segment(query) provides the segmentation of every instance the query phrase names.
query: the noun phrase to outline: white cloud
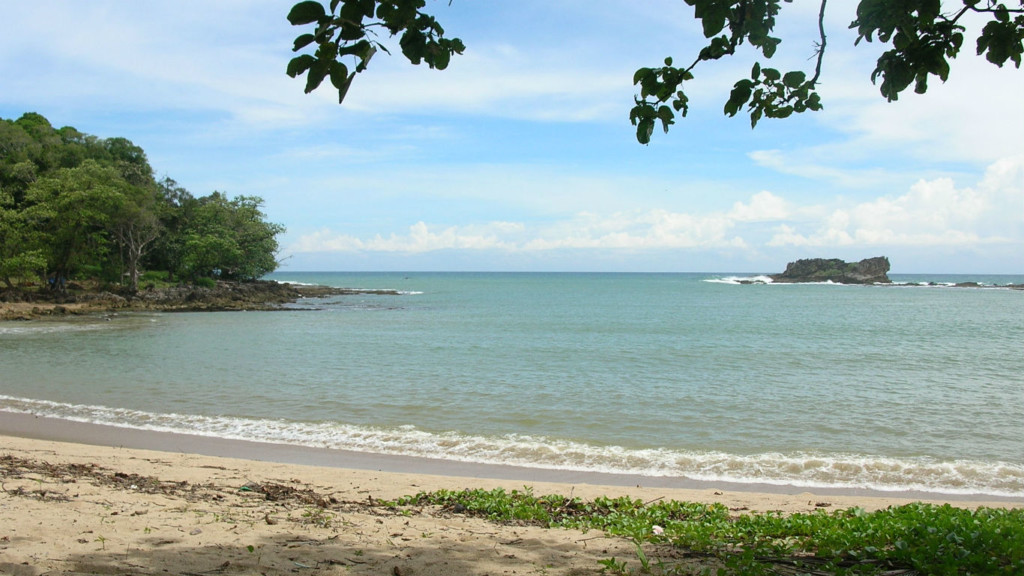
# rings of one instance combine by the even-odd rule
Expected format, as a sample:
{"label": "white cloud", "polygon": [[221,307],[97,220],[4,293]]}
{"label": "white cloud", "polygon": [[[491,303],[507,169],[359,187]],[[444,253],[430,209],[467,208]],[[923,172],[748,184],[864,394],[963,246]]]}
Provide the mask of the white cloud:
{"label": "white cloud", "polygon": [[[661,209],[603,214],[580,212],[566,219],[543,223],[493,222],[482,225],[434,226],[418,221],[404,233],[385,236],[378,235],[365,240],[326,229],[302,236],[285,250],[291,253],[344,251],[373,251],[419,253],[443,249],[488,250],[493,249],[516,252],[540,252],[567,249],[646,250],[708,248],[743,248],[747,244],[742,238],[729,234],[737,223],[747,221],[753,213],[746,205],[735,214],[714,213],[702,215],[673,212]],[[752,198],[751,205],[755,211],[776,203],[769,193],[761,193]]]}
{"label": "white cloud", "polygon": [[1024,155],[996,162],[989,168],[984,179],[974,187],[958,188],[950,178],[916,182],[907,193],[897,197],[883,197],[836,209],[818,222],[810,232],[802,232],[791,223],[780,224],[768,246],[887,246],[967,246],[1024,242]]}
{"label": "white cloud", "polygon": [[521,224],[501,222],[479,227],[447,227],[432,231],[425,222],[418,222],[409,227],[406,234],[377,235],[366,240],[343,234],[338,234],[326,229],[304,236],[285,250],[291,253],[316,252],[352,252],[356,251],[421,253],[442,250],[489,250],[493,249],[506,250],[513,247],[509,244],[499,239],[497,234],[517,231]]}
{"label": "white cloud", "polygon": [[860,202],[836,200],[834,205],[816,204],[798,205],[769,191],[758,192],[745,201],[735,202],[730,210],[689,213],[657,209],[605,212],[586,211],[559,218],[533,222],[496,221],[480,224],[428,224],[420,220],[403,232],[360,238],[326,229],[304,235],[287,248],[287,252],[399,252],[413,254],[442,250],[526,252],[537,253],[569,249],[596,250],[654,251],[667,249],[744,250],[753,253],[765,247],[952,247],[971,248],[987,245],[1024,245],[1024,155],[994,163],[980,182],[972,187],[959,187],[949,178],[918,181],[904,195],[884,196]]}
{"label": "white cloud", "polygon": [[540,231],[536,237],[522,245],[523,249],[539,251],[569,248],[642,250],[651,249],[735,246],[738,240],[725,237],[733,224],[728,218],[718,214],[702,216],[659,210],[653,210],[637,213],[615,213],[605,216],[589,213],[582,213],[570,220]]}
{"label": "white cloud", "polygon": [[753,196],[749,204],[737,201],[729,214],[732,219],[741,222],[777,221],[786,219],[790,214],[788,203],[783,199],[767,191],[762,191]]}

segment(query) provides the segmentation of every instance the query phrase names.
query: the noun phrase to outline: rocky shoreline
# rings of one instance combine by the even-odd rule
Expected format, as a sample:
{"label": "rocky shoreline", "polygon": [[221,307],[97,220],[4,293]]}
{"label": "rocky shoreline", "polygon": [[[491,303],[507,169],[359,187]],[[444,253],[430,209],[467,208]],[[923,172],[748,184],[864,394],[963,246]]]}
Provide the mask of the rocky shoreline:
{"label": "rocky shoreline", "polygon": [[157,289],[144,290],[134,294],[121,294],[109,291],[73,286],[65,294],[31,290],[11,290],[0,292],[0,320],[11,321],[128,311],[192,312],[199,311],[255,311],[278,310],[301,299],[354,294],[399,294],[393,290],[379,290],[371,291],[311,285],[301,285],[264,281],[249,282],[217,282],[213,288],[184,284]]}

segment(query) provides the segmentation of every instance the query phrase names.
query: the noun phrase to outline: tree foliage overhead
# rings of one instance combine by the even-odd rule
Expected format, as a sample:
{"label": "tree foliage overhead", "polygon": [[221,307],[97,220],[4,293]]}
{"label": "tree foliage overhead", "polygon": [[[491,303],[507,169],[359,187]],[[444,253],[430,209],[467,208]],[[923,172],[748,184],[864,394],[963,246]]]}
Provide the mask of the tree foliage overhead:
{"label": "tree foliage overhead", "polygon": [[[860,0],[849,28],[857,30],[857,42],[878,42],[889,47],[878,59],[870,78],[889,102],[913,84],[915,93],[926,93],[931,76],[946,82],[950,72],[949,61],[959,56],[968,32],[964,19],[970,15],[980,15],[987,22],[974,34],[975,54],[1000,67],[1010,61],[1019,69],[1024,51],[1024,1],[966,0],[945,3],[940,0]],[[293,51],[315,46],[315,54],[301,54],[291,60],[286,71],[292,78],[306,73],[306,93],[312,92],[329,76],[343,102],[356,73],[364,71],[377,49],[387,49],[376,38],[377,29],[399,37],[402,52],[414,65],[424,61],[432,68],[445,69],[454,53],[461,54],[465,48],[461,40],[444,38],[444,30],[434,17],[422,11],[426,0],[307,0],[294,5],[287,18],[293,25],[314,27],[296,38]],[[675,59],[668,56],[660,66],[639,68],[632,79],[639,91],[630,114],[639,143],[647,144],[659,123],[666,133],[678,117],[686,117],[690,105],[684,84],[695,79],[695,69],[702,63],[735,55],[744,43],[769,61],[783,40],[775,35],[776,20],[788,0],[682,0],[692,8],[708,42],[685,66],[675,65]],[[820,0],[812,69],[783,71],[754,60],[749,77],[736,81],[723,108],[728,117],[746,112],[753,128],[763,118],[786,118],[795,113],[819,110],[824,106],[817,90],[823,71],[827,42],[825,23],[827,0]],[[349,56],[354,60],[352,72],[344,62]]]}
{"label": "tree foliage overhead", "polygon": [[122,283],[135,291],[143,269],[167,272],[183,279],[219,278],[245,280],[258,278],[276,269],[277,236],[285,230],[281,225],[266,222],[259,197],[245,196],[230,199],[220,192],[197,198],[168,178],[157,182],[144,150],[125,138],[96,138],[69,127],[56,129],[40,114],[28,113],[13,121],[0,118],[0,280],[10,288],[16,279],[48,278],[53,288],[61,289],[67,280],[84,277]]}
{"label": "tree foliage overhead", "polygon": [[[355,74],[364,71],[373,55],[379,50],[389,52],[386,46],[376,39],[377,30],[385,31],[391,36],[401,35],[399,42],[403,55],[413,64],[426,63],[429,67],[443,70],[447,67],[453,54],[461,54],[465,48],[461,40],[444,38],[444,30],[434,17],[420,11],[425,5],[425,0],[331,0],[325,3],[309,0],[295,4],[287,16],[291,25],[313,25],[312,32],[302,34],[295,39],[293,50],[297,52],[309,46],[316,46],[313,54],[302,54],[292,59],[287,66],[287,74],[293,78],[306,73],[306,93],[313,91],[328,77],[339,94],[339,103],[343,101]],[[354,66],[351,72],[343,60],[347,57],[354,58]]]}

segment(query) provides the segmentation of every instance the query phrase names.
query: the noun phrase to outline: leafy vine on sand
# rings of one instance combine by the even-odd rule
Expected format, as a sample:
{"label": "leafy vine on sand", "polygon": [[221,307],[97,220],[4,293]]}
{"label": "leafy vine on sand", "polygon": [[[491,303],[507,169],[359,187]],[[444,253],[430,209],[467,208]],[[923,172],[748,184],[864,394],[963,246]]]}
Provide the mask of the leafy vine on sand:
{"label": "leafy vine on sand", "polygon": [[[981,508],[971,509],[916,503],[870,512],[857,508],[829,511],[824,503],[815,512],[784,514],[778,512],[752,513],[715,503],[709,504],[660,499],[647,502],[626,497],[588,500],[555,494],[536,496],[531,488],[508,491],[502,489],[422,492],[391,501],[379,500],[344,501],[310,489],[269,482],[229,486],[171,481],[114,471],[92,464],[55,464],[0,455],[0,488],[9,495],[64,503],[66,494],[45,488],[46,481],[66,484],[87,481],[117,489],[159,494],[189,500],[220,500],[229,494],[305,509],[299,522],[330,528],[337,512],[356,511],[378,515],[472,516],[503,524],[601,531],[601,537],[622,538],[633,544],[635,559],[601,559],[602,572],[614,574],[712,574],[911,575],[1024,574],[1024,509]],[[4,480],[36,480],[39,489],[25,489],[24,482],[10,490]]]}

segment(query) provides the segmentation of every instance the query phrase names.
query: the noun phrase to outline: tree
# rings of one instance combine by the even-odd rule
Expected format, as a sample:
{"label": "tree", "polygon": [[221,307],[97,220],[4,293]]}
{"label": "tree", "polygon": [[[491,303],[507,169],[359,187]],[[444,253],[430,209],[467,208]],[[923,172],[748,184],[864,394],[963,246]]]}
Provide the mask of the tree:
{"label": "tree", "polygon": [[169,271],[172,275],[183,269],[184,245],[184,237],[198,202],[188,190],[169,177],[165,177],[156,183],[157,189],[155,209],[162,233],[154,242],[152,249],[147,257],[147,264],[150,268]]}
{"label": "tree", "polygon": [[231,199],[218,192],[198,199],[170,178],[156,182],[143,149],[124,138],[100,139],[66,126],[56,131],[44,116],[28,112],[14,122],[0,118],[0,281],[12,288],[16,279],[49,274],[55,289],[63,289],[66,280],[85,275],[107,281],[128,281],[131,290],[136,292],[143,267],[171,272],[195,279],[216,276],[226,279],[254,280],[276,269],[277,237],[285,228],[265,221],[262,198],[244,195]]}
{"label": "tree", "polygon": [[[878,59],[870,79],[888,101],[893,101],[913,83],[915,93],[926,93],[931,75],[946,82],[950,71],[949,61],[959,56],[966,34],[965,15],[976,14],[988,20],[975,36],[975,53],[1001,68],[1008,60],[1020,69],[1024,46],[1024,0],[1004,2],[997,0],[963,0],[944,4],[939,0],[860,0],[850,27],[857,30],[857,43],[877,41],[890,47]],[[329,76],[343,102],[356,73],[364,71],[375,51],[386,48],[373,37],[375,29],[382,28],[394,36],[401,34],[400,44],[403,53],[414,65],[424,61],[432,68],[445,69],[452,55],[464,51],[462,40],[444,38],[444,30],[433,17],[421,11],[426,0],[307,0],[294,5],[287,17],[294,26],[313,26],[312,31],[296,37],[293,52],[315,45],[315,53],[298,55],[289,62],[286,73],[293,78],[306,73],[306,93],[313,91]],[[666,133],[678,117],[686,117],[690,103],[683,84],[695,78],[694,70],[701,63],[736,55],[740,45],[747,44],[770,60],[782,40],[772,35],[783,4],[793,0],[682,0],[692,7],[708,41],[687,66],[676,66],[669,56],[661,66],[640,68],[634,75],[632,83],[640,88],[630,115],[639,143],[648,144],[658,123]],[[754,128],[761,118],[785,118],[795,113],[820,110],[823,105],[817,89],[822,73],[827,40],[824,23],[828,0],[820,0],[813,70],[781,71],[754,61],[749,77],[736,81],[723,110],[731,117],[745,109]],[[350,72],[343,59],[353,57],[355,70]]]}
{"label": "tree", "polygon": [[218,277],[226,279],[249,280],[257,279],[276,269],[278,244],[276,237],[285,230],[282,225],[266,222],[261,209],[264,200],[250,196],[240,196],[230,200],[221,192],[215,192],[208,196],[198,199],[188,223],[182,233],[183,245],[179,273],[193,280],[201,278]]}
{"label": "tree", "polygon": [[10,201],[15,205],[20,204],[29,185],[35,180],[38,173],[38,165],[32,160],[40,155],[42,147],[23,127],[11,121],[5,120],[0,120],[0,192],[5,192],[11,196]]}
{"label": "tree", "polygon": [[126,181],[138,187],[153,183],[153,171],[143,150],[125,138],[116,137],[103,140],[102,145]]}
{"label": "tree", "polygon": [[0,278],[9,289],[14,287],[13,278],[35,277],[42,274],[46,267],[46,259],[42,250],[34,247],[34,236],[38,234],[24,219],[20,211],[14,209],[14,198],[9,194],[0,189]]}
{"label": "tree", "polygon": [[132,292],[137,292],[140,273],[140,264],[143,258],[153,246],[153,242],[160,236],[162,229],[160,222],[153,208],[154,199],[151,195],[135,194],[136,198],[128,199],[116,208],[111,220],[111,229],[114,240],[120,248],[121,261],[127,269],[126,273],[129,279],[129,287]]}
{"label": "tree", "polygon": [[117,210],[124,205],[130,193],[130,186],[113,167],[105,167],[92,160],[86,160],[79,167],[58,169],[52,176],[42,177],[29,187],[23,214],[27,224],[41,232],[39,249],[46,254],[49,272],[55,280],[54,287],[61,290],[64,281],[85,266],[102,266],[109,250],[108,226]]}

